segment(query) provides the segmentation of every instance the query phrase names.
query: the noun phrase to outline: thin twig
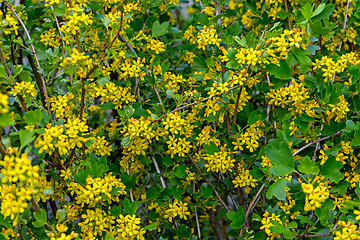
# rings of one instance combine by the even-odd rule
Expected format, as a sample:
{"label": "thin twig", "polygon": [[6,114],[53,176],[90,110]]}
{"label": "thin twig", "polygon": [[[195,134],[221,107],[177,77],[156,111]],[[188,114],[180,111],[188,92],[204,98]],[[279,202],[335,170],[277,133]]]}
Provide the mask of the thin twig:
{"label": "thin twig", "polygon": [[[342,30],[345,31],[348,17],[348,13],[350,4],[349,0],[347,0],[347,2],[345,14],[344,22]],[[343,40],[341,40],[339,46],[338,51],[342,51],[341,50],[343,44]],[[333,75],[332,83],[334,83],[336,74]]]}
{"label": "thin twig", "polygon": [[[288,12],[290,14],[287,3],[287,0],[283,0],[286,12]],[[288,24],[289,30],[291,30],[291,26],[290,17],[287,17]]]}
{"label": "thin twig", "polygon": [[[318,142],[320,142],[331,138],[333,136],[327,136],[322,138],[321,138],[311,142],[302,147],[293,153],[293,157],[294,156],[296,155],[310,146]],[[337,135],[338,135],[342,132],[340,131],[336,133],[334,134]]]}
{"label": "thin twig", "polygon": [[[197,228],[198,234],[199,239],[201,239],[200,225],[199,222],[197,210],[197,206],[195,202],[194,206],[195,216]],[[193,191],[194,195],[196,193],[195,188],[195,181],[193,184]]]}
{"label": "thin twig", "polygon": [[189,158],[192,162],[195,167],[200,174],[205,180],[212,188],[215,194],[219,201],[227,211],[231,211],[230,210],[222,199],[218,192],[217,191],[215,187],[209,180],[198,166],[196,162],[194,160],[188,152],[187,154]]}
{"label": "thin twig", "polygon": [[[41,69],[41,67],[31,38],[29,32],[26,27],[24,23],[13,8],[5,1],[3,1],[4,3],[11,11],[15,16],[20,24],[21,24],[27,37],[28,38],[31,49],[31,51],[34,57],[38,68]],[[41,74],[40,77],[42,82],[44,93],[46,100],[47,105],[47,110],[51,118],[51,122],[52,120],[52,116],[50,108],[50,104],[46,86],[45,80]]]}
{"label": "thin twig", "polygon": [[[233,120],[233,123],[236,124],[237,112],[237,111],[239,104],[240,99],[243,87],[248,80],[249,80],[253,73],[253,70],[249,75],[245,82],[245,84],[244,82],[242,86],[241,84],[241,86],[238,93],[237,99],[235,104],[235,108]],[[246,72],[248,72],[249,66],[251,65],[249,65]]]}

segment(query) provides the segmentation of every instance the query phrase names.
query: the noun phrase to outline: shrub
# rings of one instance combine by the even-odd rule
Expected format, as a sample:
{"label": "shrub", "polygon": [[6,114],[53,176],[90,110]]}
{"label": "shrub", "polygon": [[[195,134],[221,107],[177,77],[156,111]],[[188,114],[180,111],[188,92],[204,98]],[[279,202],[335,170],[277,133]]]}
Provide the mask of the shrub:
{"label": "shrub", "polygon": [[[360,103],[359,42],[360,0],[315,1],[243,0],[196,1],[186,9],[178,0],[135,1],[111,0],[51,0],[47,2],[1,0],[0,101],[1,154],[0,169],[1,188],[0,201],[0,239],[304,239],[360,239],[359,163],[360,129],[359,117]],[[182,17],[185,10],[190,16]]]}

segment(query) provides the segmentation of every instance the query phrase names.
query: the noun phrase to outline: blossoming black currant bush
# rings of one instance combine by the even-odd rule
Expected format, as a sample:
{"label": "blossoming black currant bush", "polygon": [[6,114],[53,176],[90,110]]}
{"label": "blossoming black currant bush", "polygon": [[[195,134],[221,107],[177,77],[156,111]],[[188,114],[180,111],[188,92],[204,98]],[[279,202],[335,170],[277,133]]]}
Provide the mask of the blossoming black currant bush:
{"label": "blossoming black currant bush", "polygon": [[360,80],[359,57],[360,0],[196,0],[187,7],[180,0],[53,0],[42,2],[35,0],[1,0],[0,44],[0,239],[67,239],[307,239],[360,239],[360,148]]}

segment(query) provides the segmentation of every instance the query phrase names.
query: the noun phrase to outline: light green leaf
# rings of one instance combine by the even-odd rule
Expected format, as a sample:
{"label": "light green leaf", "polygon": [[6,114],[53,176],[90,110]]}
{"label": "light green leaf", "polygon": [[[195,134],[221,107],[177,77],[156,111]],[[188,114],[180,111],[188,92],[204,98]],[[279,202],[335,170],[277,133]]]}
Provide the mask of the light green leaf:
{"label": "light green leaf", "polygon": [[313,9],[310,3],[306,3],[304,7],[301,8],[301,12],[307,21],[308,20],[310,19],[312,15],[312,11]]}
{"label": "light green leaf", "polygon": [[0,118],[0,128],[2,127],[11,126],[9,125],[14,125],[15,123],[14,119],[13,121],[12,118],[9,112],[8,114],[7,114],[1,115]]}
{"label": "light green leaf", "polygon": [[46,224],[47,220],[47,214],[45,210],[43,209],[41,209],[40,213],[38,212],[36,212],[34,213],[34,217],[36,220],[37,221],[33,222],[34,227],[38,228],[41,227]]}
{"label": "light green leaf", "polygon": [[152,27],[152,37],[158,37],[163,35],[167,33],[167,29],[169,25],[169,22],[165,22],[161,24],[160,25],[159,21],[155,21]]}
{"label": "light green leaf", "polygon": [[319,173],[320,169],[316,166],[315,162],[311,160],[309,156],[307,156],[299,160],[300,165],[298,166],[298,170],[303,173],[308,173],[317,175]]}
{"label": "light green leaf", "polygon": [[41,110],[39,109],[35,109],[37,110],[32,110],[25,113],[24,118],[25,122],[29,125],[36,125],[40,124],[41,120],[43,119],[43,115]]}
{"label": "light green leaf", "polygon": [[27,130],[21,129],[20,132],[20,140],[21,148],[22,148],[29,144],[35,140],[35,136],[34,135],[35,131],[33,130]]}

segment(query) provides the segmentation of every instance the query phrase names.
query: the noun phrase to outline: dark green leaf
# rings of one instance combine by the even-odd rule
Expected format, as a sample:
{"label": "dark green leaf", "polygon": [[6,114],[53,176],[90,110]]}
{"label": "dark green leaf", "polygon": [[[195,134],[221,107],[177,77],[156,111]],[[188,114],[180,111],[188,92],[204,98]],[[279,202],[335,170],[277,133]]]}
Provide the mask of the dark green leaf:
{"label": "dark green leaf", "polygon": [[337,161],[335,157],[334,156],[330,156],[324,164],[321,169],[321,175],[325,176],[325,177],[334,182],[337,183],[344,178],[344,173],[343,175],[340,171],[343,165],[344,164],[340,161]]}
{"label": "dark green leaf", "polygon": [[255,111],[252,111],[248,118],[247,123],[248,127],[249,126],[255,123],[260,120],[262,116],[261,114],[257,114],[257,113],[256,109]]}
{"label": "dark green leaf", "polygon": [[245,223],[245,213],[242,207],[238,205],[237,212],[230,210],[230,211],[226,213],[226,216],[233,222],[229,225],[234,229],[238,229],[242,227]]}
{"label": "dark green leaf", "polygon": [[291,151],[288,146],[286,142],[281,141],[279,145],[277,147],[275,143],[271,143],[265,148],[266,155],[269,159],[273,165],[273,166],[270,170],[270,172],[277,176],[282,176],[287,174],[291,174],[293,171],[295,166],[295,162],[292,155]]}
{"label": "dark green leaf", "polygon": [[220,151],[216,144],[215,143],[211,141],[210,144],[204,144],[203,147],[205,149],[205,153],[209,154],[210,155],[214,155],[215,152],[219,152]]}
{"label": "dark green leaf", "polygon": [[186,170],[186,166],[178,165],[180,166],[177,166],[174,170],[174,172],[175,176],[176,176],[181,179],[185,177],[186,176],[187,176]]}
{"label": "dark green leaf", "polygon": [[267,192],[266,197],[267,199],[271,199],[274,195],[278,200],[285,200],[286,196],[286,192],[287,184],[290,183],[289,180],[288,180],[284,178],[280,178],[270,186]]}
{"label": "dark green leaf", "polygon": [[324,19],[330,16],[335,8],[334,4],[327,4],[321,13],[317,14],[317,15],[312,17],[312,21],[315,21]]}
{"label": "dark green leaf", "polygon": [[280,66],[278,66],[275,64],[271,63],[271,64],[267,66],[266,70],[270,73],[274,75],[275,75],[276,78],[281,79],[291,79],[292,77],[291,70],[288,64],[285,60],[280,60]]}

